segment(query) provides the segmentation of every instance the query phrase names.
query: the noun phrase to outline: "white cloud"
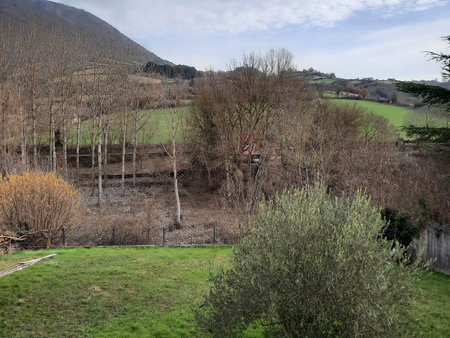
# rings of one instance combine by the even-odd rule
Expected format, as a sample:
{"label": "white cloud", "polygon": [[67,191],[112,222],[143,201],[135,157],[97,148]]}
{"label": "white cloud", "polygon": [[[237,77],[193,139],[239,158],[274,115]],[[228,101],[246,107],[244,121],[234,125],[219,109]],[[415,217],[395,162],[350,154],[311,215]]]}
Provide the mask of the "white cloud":
{"label": "white cloud", "polygon": [[296,61],[300,67],[308,64],[318,69],[329,72],[336,72],[338,76],[347,77],[356,77],[395,78],[403,80],[420,79],[440,79],[441,66],[432,61],[428,61],[425,51],[443,51],[446,45],[439,37],[448,34],[447,29],[450,25],[450,18],[421,23],[401,26],[375,31],[364,37],[356,47],[348,48],[341,52],[333,52],[323,51],[319,53],[298,55]]}
{"label": "white cloud", "polygon": [[130,24],[133,24],[133,31],[138,31],[143,35],[160,36],[164,35],[191,36],[208,36],[218,34],[230,34],[252,31],[262,31],[274,28],[282,28],[290,25],[305,24],[316,26],[329,26],[346,19],[362,11],[379,12],[383,15],[408,11],[420,11],[436,6],[447,4],[449,0],[335,0],[331,1],[317,0],[174,0],[153,0],[149,1],[139,0],[120,1],[92,0],[57,0],[60,2],[87,10],[109,22],[125,33],[130,32]]}

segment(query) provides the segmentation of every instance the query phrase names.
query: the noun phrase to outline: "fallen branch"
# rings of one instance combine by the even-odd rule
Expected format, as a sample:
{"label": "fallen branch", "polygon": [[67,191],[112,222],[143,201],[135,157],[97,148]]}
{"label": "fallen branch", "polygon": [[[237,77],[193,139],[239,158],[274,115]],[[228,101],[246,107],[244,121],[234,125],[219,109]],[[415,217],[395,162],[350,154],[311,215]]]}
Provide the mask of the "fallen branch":
{"label": "fallen branch", "polygon": [[52,254],[50,255],[31,260],[30,261],[22,262],[11,268],[4,270],[0,272],[0,277],[2,277],[4,276],[23,269],[30,266],[35,264],[43,260],[51,258],[57,255],[58,254]]}

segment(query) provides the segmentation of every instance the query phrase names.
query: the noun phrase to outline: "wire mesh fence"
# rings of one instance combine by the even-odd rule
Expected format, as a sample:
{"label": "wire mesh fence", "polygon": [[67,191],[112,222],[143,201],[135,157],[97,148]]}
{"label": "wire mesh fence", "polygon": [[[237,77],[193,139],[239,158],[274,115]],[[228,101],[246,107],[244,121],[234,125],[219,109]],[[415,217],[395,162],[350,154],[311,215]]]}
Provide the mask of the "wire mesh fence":
{"label": "wire mesh fence", "polygon": [[[174,226],[166,226],[147,228],[132,229],[118,225],[106,228],[92,228],[89,233],[84,232],[83,229],[71,229],[61,228],[59,238],[51,244],[51,248],[60,247],[70,247],[125,246],[191,246],[214,245],[226,245],[233,244],[234,241],[227,236],[221,238],[221,233],[215,225],[207,226],[185,226],[181,228],[177,228]],[[31,249],[44,249],[48,247],[44,244],[28,243],[20,243],[22,248]]]}

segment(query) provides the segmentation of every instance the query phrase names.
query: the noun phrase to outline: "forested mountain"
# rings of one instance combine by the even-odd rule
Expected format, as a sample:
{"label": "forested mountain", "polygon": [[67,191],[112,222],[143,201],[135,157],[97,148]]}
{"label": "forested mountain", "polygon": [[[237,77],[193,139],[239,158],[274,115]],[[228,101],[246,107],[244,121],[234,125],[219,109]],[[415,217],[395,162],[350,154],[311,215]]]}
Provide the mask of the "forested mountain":
{"label": "forested mountain", "polygon": [[106,22],[86,11],[69,6],[44,0],[0,0],[0,22],[1,34],[8,34],[8,32],[13,32],[17,35],[30,30],[23,27],[32,25],[39,30],[44,30],[51,26],[59,25],[63,26],[68,32],[70,37],[75,40],[77,36],[82,36],[82,42],[84,51],[91,52],[95,50],[98,54],[109,55],[114,54],[114,57],[119,57],[129,62],[136,62],[145,63],[151,61],[160,64],[171,64],[170,62],[162,59],[130,39]]}

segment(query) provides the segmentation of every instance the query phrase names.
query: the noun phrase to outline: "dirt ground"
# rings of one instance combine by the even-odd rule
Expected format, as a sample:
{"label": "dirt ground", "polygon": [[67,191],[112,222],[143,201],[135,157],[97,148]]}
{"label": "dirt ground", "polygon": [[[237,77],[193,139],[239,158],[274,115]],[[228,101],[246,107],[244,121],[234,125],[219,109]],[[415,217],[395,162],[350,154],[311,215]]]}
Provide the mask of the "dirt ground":
{"label": "dirt ground", "polygon": [[[80,171],[81,180],[75,183],[81,194],[86,212],[79,218],[80,225],[67,236],[70,245],[109,245],[114,241],[118,245],[163,244],[163,226],[165,230],[165,242],[170,245],[181,244],[210,244],[214,242],[214,226],[216,243],[228,243],[233,240],[237,231],[237,227],[233,225],[232,217],[222,203],[221,195],[217,192],[211,191],[198,173],[194,172],[186,159],[179,160],[179,167],[181,172],[179,182],[182,217],[181,228],[176,230],[175,223],[176,208],[172,174],[170,164],[170,158],[166,156],[155,156],[151,157],[140,157],[137,162],[137,175],[136,186],[133,188],[131,160],[126,162],[125,194],[121,196],[121,162],[108,164],[107,170],[108,174],[106,185],[103,190],[103,198],[102,205],[98,206],[98,196],[97,187],[92,190],[91,168],[84,166]],[[114,240],[112,232],[114,226]]]}

